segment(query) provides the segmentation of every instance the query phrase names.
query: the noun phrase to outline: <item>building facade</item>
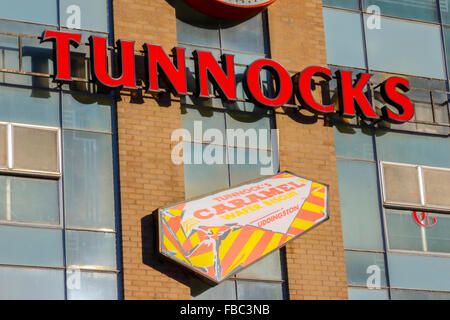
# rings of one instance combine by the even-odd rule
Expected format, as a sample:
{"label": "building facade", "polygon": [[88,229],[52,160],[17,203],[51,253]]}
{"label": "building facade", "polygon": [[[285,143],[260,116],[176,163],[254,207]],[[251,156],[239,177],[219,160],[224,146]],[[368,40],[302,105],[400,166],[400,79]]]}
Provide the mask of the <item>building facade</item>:
{"label": "building facade", "polygon": [[[326,299],[450,299],[450,232],[447,215],[450,210],[450,158],[447,51],[450,31],[448,0],[309,0],[277,0],[263,11],[245,20],[227,20],[200,13],[182,0],[40,0],[0,1],[8,10],[0,14],[0,162],[0,299],[225,299],[230,300],[263,299],[279,300]],[[158,253],[158,209],[284,171],[327,183],[330,220],[221,283],[216,285]],[[364,91],[378,116],[386,103],[382,83],[392,75],[410,80],[409,98],[414,106],[415,116],[403,125],[358,116],[348,120],[337,113],[318,115],[300,107],[295,97],[281,107],[265,108],[249,99],[244,80],[248,66],[260,59],[274,59],[293,75],[313,65],[352,72],[356,82],[358,73],[373,74]],[[148,63],[144,45],[160,44],[168,54],[176,47],[186,51],[187,95],[172,95],[165,80],[159,84],[168,90],[150,93],[146,89]],[[222,99],[216,81],[208,79],[209,97],[197,97],[195,50],[210,52],[216,61],[224,60],[224,55],[234,55],[237,100]],[[91,37],[105,39],[109,73],[119,79],[126,69],[117,39],[133,41],[136,84],[133,88],[109,88],[98,83],[93,58]],[[42,41],[44,30],[81,34],[79,46],[70,46],[70,82],[54,80],[57,65],[56,42]],[[341,108],[336,76],[331,80],[314,83],[315,100]],[[261,134],[257,143],[228,140],[227,131],[257,129]],[[280,91],[279,82],[273,80],[269,71],[260,74],[260,86],[268,97]],[[213,140],[204,133],[210,130],[225,139]],[[204,154],[213,150],[215,161],[203,161]],[[174,134],[184,129],[184,136]]]}

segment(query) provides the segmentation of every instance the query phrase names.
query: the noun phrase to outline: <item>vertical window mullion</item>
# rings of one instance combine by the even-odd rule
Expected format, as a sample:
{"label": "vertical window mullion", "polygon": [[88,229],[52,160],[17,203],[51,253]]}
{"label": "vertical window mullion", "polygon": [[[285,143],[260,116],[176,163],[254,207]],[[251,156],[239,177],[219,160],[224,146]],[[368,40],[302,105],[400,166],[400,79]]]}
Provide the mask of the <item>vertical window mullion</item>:
{"label": "vertical window mullion", "polygon": [[425,206],[425,194],[424,187],[423,174],[421,166],[418,166],[419,183],[420,197],[422,206]]}
{"label": "vertical window mullion", "polygon": [[13,169],[13,135],[12,124],[8,124],[7,129],[7,149],[8,165],[8,169]]}

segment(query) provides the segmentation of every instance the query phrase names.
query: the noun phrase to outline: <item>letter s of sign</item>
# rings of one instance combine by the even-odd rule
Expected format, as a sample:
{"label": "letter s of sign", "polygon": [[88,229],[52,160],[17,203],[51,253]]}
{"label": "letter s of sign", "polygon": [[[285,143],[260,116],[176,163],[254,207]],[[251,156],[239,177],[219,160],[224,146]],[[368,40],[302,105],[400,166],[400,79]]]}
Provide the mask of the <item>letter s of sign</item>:
{"label": "letter s of sign", "polygon": [[380,88],[381,95],[385,102],[391,105],[398,110],[398,114],[393,112],[385,106],[382,109],[382,118],[387,121],[393,123],[402,123],[411,120],[414,115],[414,107],[410,99],[406,96],[398,91],[397,88],[401,90],[406,94],[409,90],[409,82],[407,79],[399,77],[391,77],[381,84],[381,90]]}

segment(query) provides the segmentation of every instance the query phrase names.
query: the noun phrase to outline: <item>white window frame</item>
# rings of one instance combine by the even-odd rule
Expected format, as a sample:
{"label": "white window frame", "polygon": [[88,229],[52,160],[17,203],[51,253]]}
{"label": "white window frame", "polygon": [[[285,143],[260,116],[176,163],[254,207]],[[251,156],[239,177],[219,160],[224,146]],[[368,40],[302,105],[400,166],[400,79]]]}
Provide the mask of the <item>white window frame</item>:
{"label": "white window frame", "polygon": [[[446,171],[450,172],[450,168],[435,167],[429,166],[418,165],[403,163],[390,162],[384,161],[380,161],[380,171],[381,189],[383,202],[383,206],[388,208],[399,209],[409,209],[427,211],[431,212],[446,213],[450,213],[450,206],[441,206],[429,204],[426,203],[426,191],[424,183],[423,169],[428,169]],[[419,182],[420,198],[420,205],[413,203],[404,202],[396,201],[388,201],[386,198],[386,183],[384,173],[384,165],[390,165],[408,167],[413,167],[417,169],[417,173]]]}
{"label": "white window frame", "polygon": [[[6,140],[6,149],[7,163],[6,167],[0,167],[0,173],[8,173],[12,174],[34,176],[39,177],[43,177],[59,179],[61,176],[62,161],[61,148],[61,129],[57,127],[42,126],[16,123],[6,122],[0,122],[0,125],[6,125],[7,129]],[[56,132],[57,141],[56,142],[56,155],[57,171],[46,171],[27,169],[16,169],[14,166],[14,127],[28,128],[47,131]]]}

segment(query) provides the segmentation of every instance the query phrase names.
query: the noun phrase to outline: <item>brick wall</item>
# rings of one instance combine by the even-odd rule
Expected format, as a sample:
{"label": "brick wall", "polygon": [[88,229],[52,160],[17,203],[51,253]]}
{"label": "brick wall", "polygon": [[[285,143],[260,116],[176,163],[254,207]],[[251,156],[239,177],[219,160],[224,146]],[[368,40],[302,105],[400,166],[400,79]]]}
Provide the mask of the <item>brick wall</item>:
{"label": "brick wall", "polygon": [[[313,124],[307,124],[309,119],[303,118],[296,112],[290,114],[289,110],[278,109],[276,117],[276,121],[279,132],[279,149],[281,170],[287,170],[330,185],[330,220],[288,245],[286,249],[290,299],[347,299],[347,284],[342,234],[333,129],[324,125],[324,120],[319,120]],[[326,65],[326,55],[321,0],[296,1],[288,0],[277,0],[268,11],[272,58],[290,70],[299,71],[310,65]],[[304,112],[307,117],[312,115]]]}
{"label": "brick wall", "polygon": [[[181,127],[179,104],[175,102],[159,104],[156,100],[128,94],[124,92],[117,104],[118,124],[123,254],[124,292],[126,299],[190,299],[189,278],[185,270],[155,255],[155,244],[152,237],[154,225],[151,215],[157,208],[184,200],[184,184],[183,167],[173,165],[170,158],[171,148],[170,136],[173,130]],[[280,156],[281,168],[331,185],[331,219],[315,230],[302,237],[287,247],[287,258],[290,299],[347,298],[344,254],[342,240],[333,134],[332,129],[324,126],[323,121],[306,125],[294,120],[295,115],[289,116],[279,109],[276,120],[280,133]],[[279,0],[269,9],[269,20],[272,56],[290,70],[300,70],[305,66],[313,64],[326,64],[326,59],[321,8],[321,0]],[[166,0],[115,0],[114,5],[114,30],[116,39],[135,40],[137,50],[145,42],[162,44],[167,51],[176,45],[176,30],[175,11]]]}
{"label": "brick wall", "polygon": [[[153,221],[149,216],[157,208],[184,200],[184,178],[183,167],[173,165],[170,157],[172,145],[170,140],[172,131],[181,127],[179,103],[172,102],[169,106],[160,106],[155,99],[148,98],[132,97],[124,93],[117,104],[119,149],[123,252],[124,290],[125,299],[190,299],[190,289],[185,282],[186,275],[183,269],[166,262],[154,254]],[[144,42],[162,44],[167,51],[176,46],[176,27],[175,10],[165,0],[116,0],[114,4],[114,30],[116,39],[136,40],[136,50],[141,49]]]}

